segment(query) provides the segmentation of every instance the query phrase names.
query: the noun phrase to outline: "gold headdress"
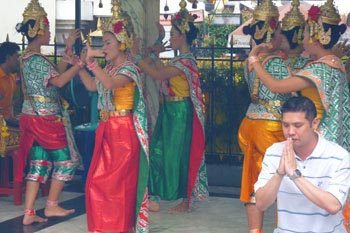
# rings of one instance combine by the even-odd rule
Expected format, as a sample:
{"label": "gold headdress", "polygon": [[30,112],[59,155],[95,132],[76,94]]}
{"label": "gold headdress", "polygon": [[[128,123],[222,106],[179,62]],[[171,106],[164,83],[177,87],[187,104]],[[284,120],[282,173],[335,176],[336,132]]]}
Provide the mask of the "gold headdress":
{"label": "gold headdress", "polygon": [[314,6],[311,7],[308,13],[308,23],[310,30],[310,37],[311,41],[315,41],[315,40],[319,41],[322,45],[326,45],[330,43],[332,34],[331,28],[330,28],[326,31],[324,30],[323,23],[334,25],[338,25],[341,20],[340,16],[337,9],[336,9],[334,5],[333,0],[327,0],[325,4],[320,7]]}
{"label": "gold headdress", "polygon": [[299,8],[300,4],[299,0],[293,0],[291,4],[292,7],[290,11],[286,14],[282,20],[282,25],[281,27],[283,31],[288,31],[293,29],[296,27],[300,27],[298,31],[294,33],[292,40],[295,44],[296,43],[300,44],[302,41],[302,36],[304,27],[306,22],[304,16],[301,12]]}
{"label": "gold headdress", "polygon": [[263,2],[254,9],[253,14],[254,23],[258,21],[263,21],[265,22],[263,28],[259,29],[258,25],[256,25],[254,36],[255,39],[261,39],[264,37],[265,33],[267,33],[267,37],[266,42],[270,42],[272,33],[277,29],[278,24],[279,12],[277,7],[273,4],[272,0],[263,0]]}
{"label": "gold headdress", "polygon": [[37,35],[43,35],[45,27],[48,26],[49,21],[48,23],[47,15],[44,9],[37,0],[31,0],[30,2],[25,9],[23,15],[23,20],[22,24],[24,24],[28,21],[31,20],[35,20],[35,23],[33,27],[29,26],[28,35],[32,38],[36,36]]}
{"label": "gold headdress", "polygon": [[[118,41],[122,43],[121,48],[121,50],[132,47],[132,37],[133,29],[131,20],[129,16],[124,12],[122,12],[121,8],[121,4],[119,0],[112,0],[112,17],[104,23],[101,26],[103,32],[112,32],[115,36]],[[124,48],[122,47],[125,46]]]}
{"label": "gold headdress", "polygon": [[195,18],[196,20],[197,15],[191,15],[186,8],[187,3],[186,2],[185,0],[181,0],[179,4],[180,8],[180,11],[176,13],[176,14],[172,16],[171,21],[172,25],[175,25],[179,30],[180,28],[181,33],[185,33],[190,31],[189,22],[194,22]]}

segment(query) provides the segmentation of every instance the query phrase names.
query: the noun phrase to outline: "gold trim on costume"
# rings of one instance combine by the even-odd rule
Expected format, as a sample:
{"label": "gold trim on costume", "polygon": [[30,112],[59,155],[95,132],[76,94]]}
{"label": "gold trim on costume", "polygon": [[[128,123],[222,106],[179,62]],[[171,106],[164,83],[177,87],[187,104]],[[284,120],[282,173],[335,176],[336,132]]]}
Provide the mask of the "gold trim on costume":
{"label": "gold trim on costume", "polygon": [[166,102],[169,102],[182,101],[190,98],[188,97],[173,96],[166,96],[165,99]]}
{"label": "gold trim on costume", "polygon": [[36,102],[41,103],[56,103],[57,101],[57,100],[47,97],[39,95],[34,95],[36,96],[25,96],[25,98],[23,99]]}
{"label": "gold trim on costume", "polygon": [[123,110],[113,111],[100,110],[99,115],[101,121],[107,121],[109,117],[123,116],[127,116],[131,114],[132,114],[132,110],[126,109],[121,109]]}

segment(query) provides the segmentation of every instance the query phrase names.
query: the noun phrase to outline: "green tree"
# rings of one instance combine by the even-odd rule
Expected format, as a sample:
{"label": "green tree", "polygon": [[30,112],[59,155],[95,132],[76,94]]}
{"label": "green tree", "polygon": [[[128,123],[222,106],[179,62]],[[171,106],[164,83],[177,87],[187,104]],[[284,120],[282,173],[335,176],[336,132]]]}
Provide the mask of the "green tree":
{"label": "green tree", "polygon": [[[236,25],[218,25],[210,24],[208,19],[206,19],[206,20],[201,26],[199,30],[200,37],[201,43],[199,44],[203,47],[210,47],[213,45],[218,48],[226,48],[228,37],[231,32],[236,29]],[[219,57],[224,53],[228,51],[216,49],[215,53],[215,57]],[[206,55],[210,55],[206,52]]]}

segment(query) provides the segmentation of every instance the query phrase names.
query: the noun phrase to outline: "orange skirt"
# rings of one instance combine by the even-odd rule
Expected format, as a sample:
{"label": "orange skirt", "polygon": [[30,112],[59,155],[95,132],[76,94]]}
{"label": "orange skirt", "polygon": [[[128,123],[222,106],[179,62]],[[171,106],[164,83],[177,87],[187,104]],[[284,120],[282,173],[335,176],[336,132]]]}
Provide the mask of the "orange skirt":
{"label": "orange skirt", "polygon": [[240,147],[244,155],[243,168],[242,175],[240,200],[245,203],[255,203],[255,198],[251,198],[254,191],[254,185],[257,180],[262,167],[262,163],[266,150],[274,143],[279,142],[285,140],[282,130],[281,123],[277,121],[265,120],[253,120],[245,117],[242,122],[239,129],[238,135],[238,139]]}
{"label": "orange skirt", "polygon": [[349,197],[344,207],[343,212],[344,221],[344,225],[348,233],[350,233],[350,197]]}
{"label": "orange skirt", "polygon": [[88,227],[88,231],[115,232],[125,232],[130,230],[135,224],[135,215],[137,186],[139,163],[140,146],[136,132],[133,124],[132,115],[127,116],[119,116],[111,117],[105,122],[100,122],[96,132],[96,136],[94,152],[88,174],[86,185],[86,208]]}

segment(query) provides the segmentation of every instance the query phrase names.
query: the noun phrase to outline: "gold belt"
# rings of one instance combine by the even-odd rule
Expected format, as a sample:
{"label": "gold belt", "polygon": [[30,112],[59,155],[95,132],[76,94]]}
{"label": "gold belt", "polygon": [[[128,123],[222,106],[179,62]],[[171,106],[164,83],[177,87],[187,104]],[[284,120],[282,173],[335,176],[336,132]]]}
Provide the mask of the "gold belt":
{"label": "gold belt", "polygon": [[113,111],[100,110],[99,114],[100,118],[100,120],[105,121],[107,121],[110,116],[126,116],[131,114],[132,112],[132,110],[125,109],[121,109],[123,110]]}
{"label": "gold belt", "polygon": [[24,100],[25,99],[26,100],[42,103],[56,103],[57,101],[57,100],[47,97],[39,95],[34,95],[36,96],[25,96]]}
{"label": "gold belt", "polygon": [[185,97],[173,96],[165,96],[165,98],[164,98],[166,102],[181,101],[188,99],[189,99],[189,97]]}

